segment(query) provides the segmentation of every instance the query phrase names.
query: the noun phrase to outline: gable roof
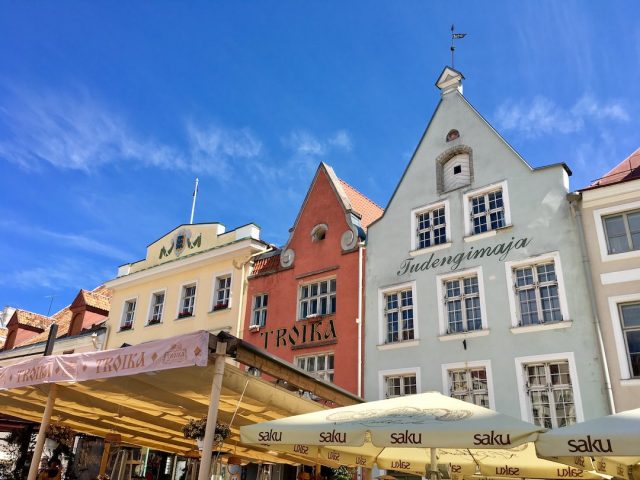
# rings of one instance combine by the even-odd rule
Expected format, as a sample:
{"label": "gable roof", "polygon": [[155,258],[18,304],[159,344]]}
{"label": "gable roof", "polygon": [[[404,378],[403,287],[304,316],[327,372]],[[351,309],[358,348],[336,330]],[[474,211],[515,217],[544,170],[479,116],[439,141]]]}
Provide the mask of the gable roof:
{"label": "gable roof", "polygon": [[625,182],[637,179],[640,179],[640,148],[639,148],[603,176],[600,178],[592,182],[590,186],[589,186],[582,190],[587,190]]}
{"label": "gable roof", "polygon": [[15,318],[17,323],[21,325],[38,329],[44,330],[55,321],[53,317],[50,317],[25,310],[21,309],[16,309],[11,319]]}
{"label": "gable roof", "polygon": [[255,259],[251,276],[256,276],[267,273],[271,273],[277,271],[280,267],[280,260],[281,250],[275,250],[260,255]]}
{"label": "gable roof", "polygon": [[343,180],[339,179],[339,181],[344,190],[344,191],[350,202],[352,209],[361,216],[361,225],[366,230],[369,225],[382,215],[384,209]]}
{"label": "gable roof", "polygon": [[72,304],[72,306],[76,306],[78,304],[84,305],[108,312],[110,307],[110,300],[112,296],[112,291],[103,285],[92,291],[81,289],[78,295]]}

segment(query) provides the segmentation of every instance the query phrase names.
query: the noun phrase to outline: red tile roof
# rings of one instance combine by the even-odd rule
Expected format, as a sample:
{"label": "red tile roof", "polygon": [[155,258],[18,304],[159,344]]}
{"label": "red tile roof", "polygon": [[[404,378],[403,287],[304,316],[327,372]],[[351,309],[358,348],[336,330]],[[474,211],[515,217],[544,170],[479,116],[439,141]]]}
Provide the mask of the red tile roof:
{"label": "red tile roof", "polygon": [[276,254],[268,254],[263,257],[258,257],[255,261],[253,267],[252,275],[256,275],[273,272],[277,270],[280,266],[280,251]]}
{"label": "red tile roof", "polygon": [[361,215],[361,219],[362,227],[366,230],[368,226],[380,217],[384,212],[383,208],[378,205],[346,182],[340,179],[340,182],[349,200],[354,211]]}
{"label": "red tile roof", "polygon": [[108,312],[110,308],[110,301],[113,294],[112,291],[103,285],[93,290],[94,291],[80,290],[86,305],[94,307]]}
{"label": "red tile roof", "polygon": [[595,181],[588,187],[585,190],[624,182],[637,179],[640,179],[640,148],[599,179]]}
{"label": "red tile roof", "polygon": [[49,317],[32,312],[20,309],[16,309],[15,314],[17,318],[18,324],[32,327],[43,330],[56,321],[51,317]]}

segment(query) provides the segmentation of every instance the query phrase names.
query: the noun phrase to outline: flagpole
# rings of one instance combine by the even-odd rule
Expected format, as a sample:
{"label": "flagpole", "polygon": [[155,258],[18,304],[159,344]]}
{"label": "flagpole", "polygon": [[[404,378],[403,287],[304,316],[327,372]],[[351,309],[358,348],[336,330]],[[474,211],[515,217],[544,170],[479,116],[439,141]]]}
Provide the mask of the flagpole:
{"label": "flagpole", "polygon": [[198,190],[198,185],[199,181],[197,177],[195,180],[195,186],[193,194],[192,206],[190,218],[189,224],[193,224],[193,222],[195,207]]}

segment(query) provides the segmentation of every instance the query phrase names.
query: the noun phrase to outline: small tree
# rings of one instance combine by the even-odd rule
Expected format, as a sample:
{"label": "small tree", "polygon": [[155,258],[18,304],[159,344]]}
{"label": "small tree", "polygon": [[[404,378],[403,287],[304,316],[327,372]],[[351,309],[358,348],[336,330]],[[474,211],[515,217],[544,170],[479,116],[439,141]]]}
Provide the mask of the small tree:
{"label": "small tree", "polygon": [[332,469],[332,473],[331,480],[352,480],[353,476],[353,470],[345,466],[340,466],[340,467]]}

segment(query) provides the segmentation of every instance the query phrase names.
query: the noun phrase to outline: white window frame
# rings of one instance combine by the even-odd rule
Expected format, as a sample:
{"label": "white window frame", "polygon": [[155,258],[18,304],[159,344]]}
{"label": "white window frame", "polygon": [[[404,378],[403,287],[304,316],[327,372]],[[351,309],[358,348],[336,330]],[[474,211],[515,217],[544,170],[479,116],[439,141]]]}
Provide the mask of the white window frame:
{"label": "white window frame", "polygon": [[162,311],[159,322],[153,323],[151,325],[163,323],[164,318],[166,313],[167,293],[167,289],[165,287],[164,289],[156,290],[152,291],[149,298],[149,302],[146,323],[145,325],[149,325],[152,319],[154,303],[153,302],[155,295],[159,294],[163,294],[164,298],[162,306]]}
{"label": "white window frame", "polygon": [[584,421],[584,414],[582,405],[581,392],[579,384],[575,357],[573,352],[562,352],[562,353],[528,356],[515,358],[516,374],[521,413],[521,419],[532,423],[533,421],[530,400],[526,390],[526,384],[527,380],[525,377],[524,366],[533,363],[561,361],[567,361],[569,366],[569,371],[573,392],[574,404],[576,412],[576,422],[580,422]]}
{"label": "white window frame", "polygon": [[[414,255],[422,254],[429,251],[434,251],[450,247],[451,245],[451,230],[450,207],[450,203],[448,199],[443,200],[438,202],[412,209],[410,222],[411,230],[411,254]],[[444,243],[423,248],[418,248],[418,239],[417,230],[418,226],[417,215],[430,211],[435,210],[440,208],[445,208],[445,243]]]}
{"label": "white window frame", "polygon": [[[511,219],[511,212],[507,180],[496,183],[477,189],[463,193],[463,203],[464,227],[465,237],[475,239],[495,235],[497,231],[507,228],[512,226]],[[476,234],[473,233],[473,223],[471,217],[471,198],[498,190],[502,190],[502,194],[504,209],[505,226],[498,229],[488,229],[487,232],[483,232]]]}
{"label": "white window frame", "polygon": [[[229,271],[216,272],[212,278],[212,289],[210,303],[210,312],[217,311],[225,311],[232,308],[233,294],[233,282],[234,280],[233,271],[229,270]],[[229,295],[228,299],[227,308],[225,309],[214,310],[214,308],[217,303],[218,283],[218,279],[225,277],[230,278],[229,291]]]}
{"label": "white window frame", "polygon": [[[379,336],[379,346],[413,346],[417,344],[419,340],[417,294],[417,290],[416,281],[411,281],[380,288],[378,290],[378,314]],[[387,324],[386,320],[385,311],[386,304],[385,299],[385,294],[406,289],[411,289],[412,293],[413,309],[413,317],[414,339],[388,343],[386,341],[386,328]]]}
{"label": "white window frame", "polygon": [[386,398],[386,383],[385,381],[386,377],[403,376],[415,375],[416,381],[416,391],[418,394],[422,392],[421,385],[420,367],[408,367],[410,368],[394,369],[384,370],[378,371],[379,387],[379,399],[382,400]]}
{"label": "white window frame", "polygon": [[635,250],[614,254],[609,254],[608,249],[607,240],[604,228],[604,217],[620,214],[640,209],[640,201],[633,202],[599,209],[593,211],[595,228],[602,262],[606,262],[640,257],[640,250]]}
{"label": "white window frame", "polygon": [[450,396],[449,371],[454,370],[480,368],[484,368],[486,373],[489,404],[489,408],[495,410],[495,400],[493,380],[491,365],[491,360],[477,360],[479,361],[460,362],[441,364],[442,372],[442,391],[444,395]]}
{"label": "white window frame", "polygon": [[[338,291],[337,282],[337,276],[333,275],[327,277],[319,278],[302,282],[298,284],[297,289],[296,317],[296,321],[304,321],[309,319],[325,317],[326,316],[335,315],[337,311],[337,295]],[[319,284],[323,282],[329,282],[329,286],[331,281],[335,281],[336,286],[333,295],[329,291],[325,294],[318,293],[315,297],[319,299],[324,296],[328,297],[329,303],[332,295],[336,298],[336,309],[332,312],[323,315],[319,313],[315,314],[309,314],[305,317],[302,317],[302,302],[314,297],[302,298],[302,287],[309,286],[315,284]],[[319,304],[318,309],[319,311]]]}
{"label": "white window frame", "polygon": [[127,304],[131,302],[135,302],[135,304],[132,318],[130,323],[130,327],[124,329],[126,331],[133,329],[136,317],[136,313],[138,309],[138,296],[130,297],[123,300],[120,318],[119,331],[123,331],[122,327],[125,325],[125,320],[126,308]]}
{"label": "white window frame", "polygon": [[[488,334],[488,319],[486,311],[486,306],[483,275],[481,267],[476,267],[457,272],[449,273],[436,276],[436,284],[438,307],[439,331],[440,337],[452,337],[451,340],[461,336],[479,336]],[[482,326],[481,330],[476,330],[452,333],[447,333],[448,325],[447,313],[445,308],[444,297],[446,293],[444,283],[449,280],[466,278],[471,276],[477,276],[478,280],[481,315],[481,322]]]}
{"label": "white window frame", "polygon": [[[303,355],[295,356],[293,362],[296,367],[326,382],[335,383],[335,378],[336,358],[335,351],[325,351],[323,352],[316,352],[312,354],[307,354]],[[334,380],[330,380],[329,378],[324,378],[323,376],[317,375],[318,371],[317,369],[312,372],[306,369],[302,369],[298,364],[299,359],[307,359],[311,357],[316,358],[315,363],[317,367],[317,357],[322,356],[325,356],[325,370],[321,371],[324,373],[330,374],[334,376]],[[328,367],[328,358],[329,354],[333,356],[334,368],[330,370],[326,367]]]}
{"label": "white window frame", "polygon": [[627,348],[622,327],[622,320],[619,309],[619,304],[632,303],[640,301],[640,293],[634,293],[625,295],[608,297],[610,315],[616,348],[616,352],[620,370],[620,378],[625,384],[632,385],[640,385],[640,378],[634,378],[631,373],[631,369],[629,363]]}
{"label": "white window frame", "polygon": [[[261,328],[266,326],[266,322],[268,315],[268,301],[269,293],[267,292],[257,294],[253,295],[251,307],[250,328],[252,327],[257,328],[255,327]],[[266,296],[267,298],[267,306],[262,305],[258,308],[256,308],[256,299],[259,297],[263,298]],[[255,323],[255,314],[258,310],[261,313],[260,318],[261,319],[260,323]]]}
{"label": "white window frame", "polygon": [[[565,328],[571,326],[571,322],[568,307],[563,272],[559,252],[557,251],[521,260],[505,262],[505,266],[509,304],[511,316],[512,333],[521,333],[527,331],[533,331],[542,329]],[[553,323],[522,326],[519,325],[519,314],[518,301],[514,287],[515,283],[514,269],[530,265],[535,265],[548,262],[553,260],[556,277],[558,284],[558,294],[560,305],[560,310],[562,317],[562,321]]]}
{"label": "white window frame", "polygon": [[[179,288],[178,302],[176,312],[176,319],[190,318],[196,316],[197,300],[199,288],[197,279],[192,281],[185,282],[180,285]],[[180,317],[180,313],[182,312],[182,306],[184,298],[185,287],[194,286],[196,287],[196,293],[194,299],[193,309],[191,317]]]}

